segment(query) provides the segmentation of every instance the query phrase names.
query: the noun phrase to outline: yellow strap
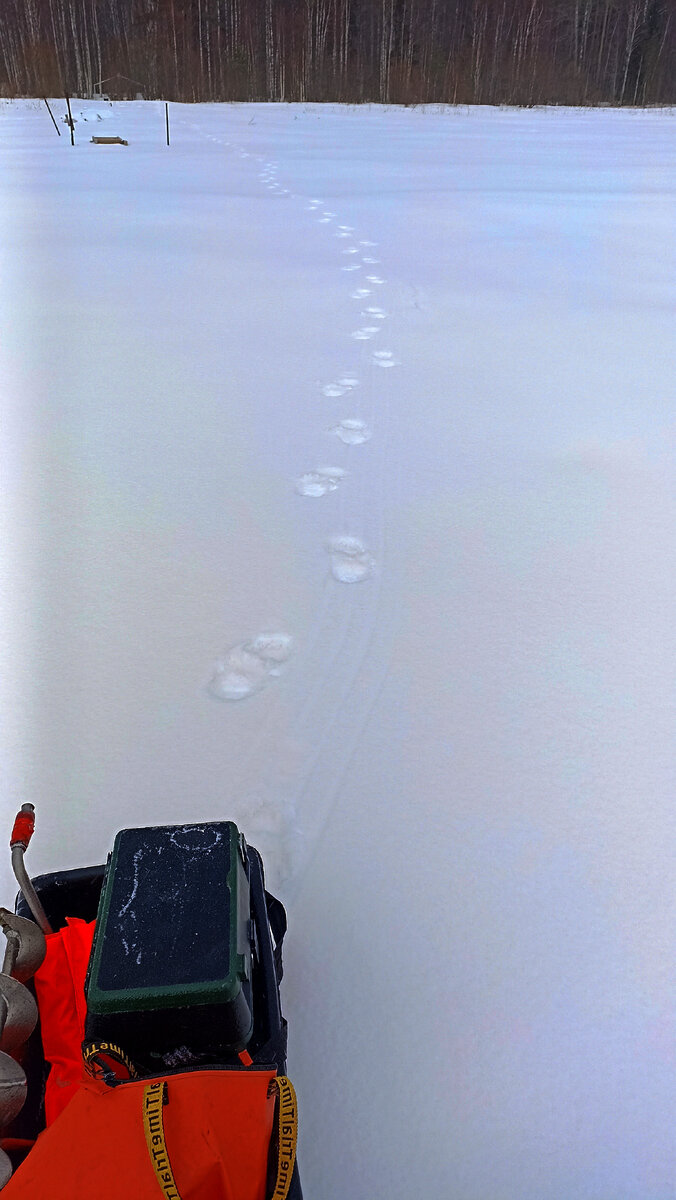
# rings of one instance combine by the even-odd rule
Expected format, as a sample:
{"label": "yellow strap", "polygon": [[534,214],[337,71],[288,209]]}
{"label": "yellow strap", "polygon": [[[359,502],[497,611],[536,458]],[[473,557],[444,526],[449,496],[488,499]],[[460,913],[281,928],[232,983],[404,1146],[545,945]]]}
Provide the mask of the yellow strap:
{"label": "yellow strap", "polygon": [[153,1168],[159,1185],[166,1200],[181,1200],[174,1178],[167,1151],[163,1119],[163,1106],[166,1101],[167,1085],[165,1079],[146,1085],[143,1094],[143,1119],[145,1136]]}
{"label": "yellow strap", "polygon": [[[152,1165],[157,1179],[166,1200],[181,1200],[175,1181],[167,1150],[163,1120],[163,1106],[166,1101],[167,1082],[163,1080],[145,1086],[143,1097],[143,1116],[144,1130]],[[298,1128],[297,1102],[294,1088],[288,1077],[273,1078],[272,1083],[279,1097],[278,1114],[278,1160],[276,1181],[271,1200],[287,1200],[291,1184],[295,1164]]]}
{"label": "yellow strap", "polygon": [[278,1118],[278,1156],[277,1177],[271,1200],[286,1200],[291,1184],[296,1155],[298,1124],[297,1104],[295,1090],[290,1080],[286,1077],[278,1076],[272,1082],[276,1089],[279,1097]]}

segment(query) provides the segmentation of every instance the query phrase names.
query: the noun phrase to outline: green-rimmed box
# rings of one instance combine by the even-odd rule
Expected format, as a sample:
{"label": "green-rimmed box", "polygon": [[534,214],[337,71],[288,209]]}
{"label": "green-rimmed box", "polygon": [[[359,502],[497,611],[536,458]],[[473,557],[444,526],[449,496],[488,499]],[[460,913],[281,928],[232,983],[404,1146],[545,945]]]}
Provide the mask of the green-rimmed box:
{"label": "green-rimmed box", "polygon": [[234,822],[221,822],[122,830],[117,834],[105,873],[87,981],[86,1040],[110,1040],[141,1061],[160,1057],[170,1064],[202,1058],[217,1058],[244,1049],[252,1033],[250,906],[244,843]]}

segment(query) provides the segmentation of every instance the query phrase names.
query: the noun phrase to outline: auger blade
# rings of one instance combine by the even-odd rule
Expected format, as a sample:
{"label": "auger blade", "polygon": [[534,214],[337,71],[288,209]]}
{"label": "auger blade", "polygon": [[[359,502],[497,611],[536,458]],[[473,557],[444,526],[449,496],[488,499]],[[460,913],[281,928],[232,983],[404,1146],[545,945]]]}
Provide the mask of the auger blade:
{"label": "auger blade", "polygon": [[25,982],[32,977],[43,962],[46,952],[46,944],[45,937],[41,929],[32,920],[19,916],[4,908],[0,908],[0,925],[10,936],[13,932],[19,935],[20,943],[17,955],[11,968],[11,974],[21,982]]}
{"label": "auger blade", "polygon": [[0,1036],[0,1050],[13,1054],[27,1041],[36,1025],[38,1017],[37,1005],[34,997],[26,987],[16,979],[0,972],[0,996],[2,1000],[0,1007],[0,1026],[2,1005],[6,1005],[7,1012]]}
{"label": "auger blade", "polygon": [[14,1059],[4,1052],[0,1052],[0,1128],[3,1128],[11,1122],[21,1109],[26,1098],[27,1086],[26,1076],[22,1068]]}

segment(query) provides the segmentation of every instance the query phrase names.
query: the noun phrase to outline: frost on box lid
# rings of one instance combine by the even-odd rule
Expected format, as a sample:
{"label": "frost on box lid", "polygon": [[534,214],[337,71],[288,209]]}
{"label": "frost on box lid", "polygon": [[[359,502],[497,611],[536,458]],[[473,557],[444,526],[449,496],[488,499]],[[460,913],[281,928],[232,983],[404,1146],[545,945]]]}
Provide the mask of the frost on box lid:
{"label": "frost on box lid", "polygon": [[244,847],[236,826],[231,821],[122,830],[116,837],[103,885],[87,985],[87,1037],[124,1041],[160,1053],[179,1043],[199,1051],[226,1046],[237,1049],[245,1045],[251,1031],[251,947],[249,941],[249,890]]}

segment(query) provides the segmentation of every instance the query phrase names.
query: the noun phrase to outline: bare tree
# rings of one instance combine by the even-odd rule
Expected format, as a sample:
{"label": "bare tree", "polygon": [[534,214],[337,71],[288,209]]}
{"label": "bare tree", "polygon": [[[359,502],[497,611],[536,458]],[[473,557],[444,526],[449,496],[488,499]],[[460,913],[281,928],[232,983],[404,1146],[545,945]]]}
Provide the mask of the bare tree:
{"label": "bare tree", "polygon": [[0,95],[36,95],[68,89],[72,94],[90,94],[98,78],[118,73],[143,80],[149,95],[188,100],[334,100],[421,103],[432,101],[476,103],[673,103],[676,98],[676,0],[3,0],[0,27]]}

